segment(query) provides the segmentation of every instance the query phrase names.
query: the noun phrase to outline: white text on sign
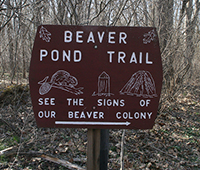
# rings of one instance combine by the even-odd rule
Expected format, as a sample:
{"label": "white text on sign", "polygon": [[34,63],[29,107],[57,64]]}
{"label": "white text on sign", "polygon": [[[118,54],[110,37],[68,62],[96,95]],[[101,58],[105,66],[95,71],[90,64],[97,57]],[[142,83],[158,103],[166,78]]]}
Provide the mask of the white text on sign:
{"label": "white text on sign", "polygon": [[[96,42],[102,43],[104,39],[104,36],[107,37],[107,43],[111,44],[115,44],[117,42],[116,37],[117,34],[118,42],[119,44],[124,43],[122,44],[127,44],[126,40],[127,36],[128,35],[124,32],[118,32],[120,33],[112,32],[96,32],[98,38],[96,40],[94,34],[96,33],[91,32],[87,36],[87,41],[85,42],[90,43],[90,42],[94,43],[98,43]],[[76,33],[74,34],[70,31],[68,30],[64,32],[64,42],[66,43],[70,43],[74,39],[75,42],[78,43],[85,43],[83,39],[84,33],[84,31],[76,31]],[[107,34],[107,36],[104,35]]]}

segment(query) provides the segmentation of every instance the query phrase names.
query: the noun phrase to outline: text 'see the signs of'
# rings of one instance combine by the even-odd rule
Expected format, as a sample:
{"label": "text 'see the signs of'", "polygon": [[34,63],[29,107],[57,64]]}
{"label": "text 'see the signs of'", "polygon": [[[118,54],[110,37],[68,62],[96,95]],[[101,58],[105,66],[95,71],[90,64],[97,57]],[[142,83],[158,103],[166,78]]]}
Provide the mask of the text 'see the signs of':
{"label": "text 'see the signs of'", "polygon": [[162,65],[157,32],[155,28],[151,27],[116,27],[94,26],[80,26],[40,25],[37,30],[31,59],[29,80],[32,103],[35,117],[38,127],[63,128],[83,128],[116,129],[149,129],[153,127],[157,112],[161,90],[162,82]]}

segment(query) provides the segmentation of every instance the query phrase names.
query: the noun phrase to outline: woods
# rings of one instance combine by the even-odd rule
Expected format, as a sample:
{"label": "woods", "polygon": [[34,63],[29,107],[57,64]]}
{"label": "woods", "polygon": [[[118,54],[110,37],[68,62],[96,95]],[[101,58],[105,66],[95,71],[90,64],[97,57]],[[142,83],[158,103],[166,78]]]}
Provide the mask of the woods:
{"label": "woods", "polygon": [[198,76],[197,72],[199,71],[198,59],[199,45],[199,10],[200,2],[197,0],[184,1],[180,0],[167,0],[163,1],[147,0],[130,1],[110,0],[99,1],[93,0],[84,1],[74,0],[56,0],[52,1],[26,0],[17,0],[13,1],[9,0],[2,0],[0,6],[0,12],[1,21],[0,26],[1,30],[1,34],[0,38],[1,42],[1,49],[0,53],[1,57],[1,75],[2,79],[7,79],[7,75],[10,83],[21,82],[23,78],[28,78],[28,73],[32,47],[37,26],[44,24],[79,25],[95,25],[118,26],[148,26],[156,27],[159,35],[160,46],[162,54],[164,75],[163,102],[167,100],[171,100],[176,97],[184,82],[191,78],[196,79]]}
{"label": "woods", "polygon": [[[0,161],[0,167],[13,168],[19,166],[18,158],[24,158],[25,152],[30,153],[30,151],[42,152],[33,157],[41,157],[41,153],[53,155],[57,157],[59,152],[61,160],[65,159],[73,163],[73,158],[80,158],[76,163],[80,166],[85,167],[85,161],[79,157],[86,158],[82,152],[86,151],[85,147],[86,143],[85,130],[67,129],[63,130],[41,129],[37,129],[33,117],[28,87],[29,67],[33,45],[36,32],[38,26],[47,24],[56,25],[75,25],[118,26],[156,27],[158,33],[163,67],[163,84],[159,108],[159,114],[154,129],[148,131],[134,130],[125,132],[121,130],[113,130],[110,137],[109,168],[114,169],[124,168],[146,169],[167,169],[171,167],[175,167],[179,169],[186,167],[186,163],[190,164],[190,168],[199,168],[200,164],[198,147],[200,138],[199,130],[200,120],[199,114],[200,107],[198,103],[200,95],[199,88],[200,58],[199,60],[200,44],[200,0],[134,0],[65,0],[0,0],[0,81],[1,85],[0,100],[0,131],[1,135],[0,146],[1,151],[14,145],[15,150],[12,159],[8,161],[6,156],[2,154],[1,160],[6,159],[6,161]],[[33,160],[30,156],[29,162],[32,159],[32,166],[39,167],[39,164],[44,169],[50,166],[59,168],[54,164],[49,165],[37,159]],[[136,144],[137,147],[131,148],[131,144],[125,145],[124,141],[134,143],[140,141],[142,145]],[[181,156],[185,146],[190,154],[190,156]],[[121,37],[121,43],[125,43],[125,36],[123,33],[118,36]],[[160,164],[156,161],[155,157],[163,158]],[[66,41],[70,41],[70,36],[66,32]],[[27,162],[22,164],[23,168],[30,166]],[[63,153],[67,153],[71,156],[65,156],[61,157]],[[133,155],[129,155],[128,150],[132,150]],[[144,142],[143,138],[149,138],[149,141]],[[41,139],[41,135],[45,135],[45,139]],[[79,139],[83,135],[83,142]],[[124,147],[125,153],[120,150]],[[179,138],[176,133],[183,136]],[[9,137],[10,142],[4,138]],[[166,163],[171,161],[175,164]],[[102,35],[99,35],[100,42]],[[3,163],[7,161],[12,163]],[[173,126],[170,122],[174,122]]]}

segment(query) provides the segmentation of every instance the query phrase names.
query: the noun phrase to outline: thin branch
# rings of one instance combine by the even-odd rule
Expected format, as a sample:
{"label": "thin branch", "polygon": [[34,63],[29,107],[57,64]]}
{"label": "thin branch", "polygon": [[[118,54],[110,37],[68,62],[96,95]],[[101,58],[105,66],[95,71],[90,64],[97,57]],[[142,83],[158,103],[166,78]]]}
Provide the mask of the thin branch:
{"label": "thin branch", "polygon": [[75,20],[75,23],[77,26],[78,22],[78,16],[76,12],[76,9],[74,5],[71,0],[69,0],[70,3],[72,8]]}
{"label": "thin branch", "polygon": [[15,14],[14,11],[13,13],[10,17],[4,24],[4,25],[0,27],[0,31],[7,25]]}
{"label": "thin branch", "polygon": [[124,170],[124,158],[123,160],[124,154],[124,148],[125,134],[126,130],[124,129],[123,129],[121,141],[121,146],[120,159],[120,170]]}
{"label": "thin branch", "polygon": [[89,21],[90,16],[90,12],[91,8],[92,0],[90,0],[88,8],[88,12],[87,21]]}
{"label": "thin branch", "polygon": [[0,5],[0,6],[4,4],[3,3],[6,1],[4,0],[3,0]]}
{"label": "thin branch", "polygon": [[42,154],[40,157],[48,161],[53,162],[57,164],[62,165],[62,166],[72,170],[74,169],[81,170],[85,170],[83,168],[78,166],[78,165],[73,164],[67,161],[53,157]]}
{"label": "thin branch", "polygon": [[26,152],[22,152],[18,150],[18,147],[14,146],[13,147],[7,148],[3,150],[0,151],[0,156],[12,156],[17,154],[20,155],[25,155],[31,157],[39,157],[51,162],[55,163],[72,170],[76,169],[79,170],[84,170],[83,168],[64,160],[60,159],[50,156],[46,155],[41,152],[31,151]]}
{"label": "thin branch", "polygon": [[100,10],[98,14],[91,19],[89,23],[90,25],[96,18],[100,17],[99,16],[104,10],[112,0],[109,0],[105,6]]}
{"label": "thin branch", "polygon": [[123,6],[122,5],[118,12],[115,18],[113,23],[109,24],[112,25],[116,25],[117,21],[119,20],[120,16],[123,11],[125,7],[127,2],[129,1],[127,0],[126,0]]}
{"label": "thin branch", "polygon": [[[1,118],[0,117],[0,122],[4,123],[6,125],[18,136],[20,136],[21,132],[19,132],[20,131],[20,130],[16,127],[12,127],[14,126],[10,124],[6,121]],[[18,132],[17,129],[18,130],[19,130]]]}

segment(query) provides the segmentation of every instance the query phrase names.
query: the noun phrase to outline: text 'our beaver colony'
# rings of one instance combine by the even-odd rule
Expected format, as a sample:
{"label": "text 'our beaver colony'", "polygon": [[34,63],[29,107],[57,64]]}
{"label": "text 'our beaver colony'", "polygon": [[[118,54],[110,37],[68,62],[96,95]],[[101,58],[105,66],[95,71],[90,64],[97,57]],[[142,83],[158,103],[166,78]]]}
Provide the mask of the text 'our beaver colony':
{"label": "text 'our beaver colony'", "polygon": [[[128,35],[126,32],[104,32],[106,31],[100,32],[92,32],[77,31],[74,33],[68,30],[65,30],[63,36],[63,42],[66,44],[72,43],[81,44],[94,44],[94,49],[98,49],[97,43],[100,44],[104,43],[109,44],[114,44],[127,45],[127,41]],[[69,49],[68,50],[66,45],[66,49],[61,50],[55,49],[50,50],[44,49],[40,49],[39,54],[39,61],[41,62],[45,61],[44,62],[48,59],[49,59],[54,62],[60,61],[65,62],[73,62],[77,63],[82,61],[83,59],[84,61],[84,54],[81,50],[77,49],[73,50]],[[131,53],[127,53],[123,51],[110,50],[106,52],[105,56],[107,56],[106,58],[109,63],[124,63],[143,64],[141,63],[149,64],[153,64],[153,61],[151,61],[151,55],[147,52],[138,52],[132,51]]]}

